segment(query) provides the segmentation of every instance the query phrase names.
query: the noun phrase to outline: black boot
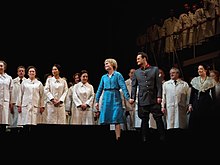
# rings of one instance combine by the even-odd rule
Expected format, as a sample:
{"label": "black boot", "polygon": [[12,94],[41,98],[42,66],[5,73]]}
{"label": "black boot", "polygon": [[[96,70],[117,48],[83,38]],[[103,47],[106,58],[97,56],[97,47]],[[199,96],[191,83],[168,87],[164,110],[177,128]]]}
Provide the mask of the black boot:
{"label": "black boot", "polygon": [[149,125],[147,119],[142,119],[141,128],[141,132],[142,142],[145,143],[150,143],[150,131],[149,133],[150,129],[149,131]]}
{"label": "black boot", "polygon": [[162,118],[163,117],[159,117],[155,119],[157,125],[157,129],[159,134],[159,139],[161,142],[165,142],[166,138],[165,133],[165,129],[164,124]]}

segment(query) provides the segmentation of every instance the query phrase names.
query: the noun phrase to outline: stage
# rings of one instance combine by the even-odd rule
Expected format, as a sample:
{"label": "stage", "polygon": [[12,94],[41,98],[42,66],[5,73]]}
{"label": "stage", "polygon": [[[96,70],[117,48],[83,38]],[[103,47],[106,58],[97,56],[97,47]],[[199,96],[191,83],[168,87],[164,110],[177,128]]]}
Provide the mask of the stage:
{"label": "stage", "polygon": [[66,148],[76,148],[88,146],[95,148],[98,147],[98,148],[107,147],[113,148],[117,146],[128,148],[131,147],[139,148],[146,147],[163,147],[167,146],[172,147],[178,147],[187,148],[191,146],[191,145],[196,146],[206,145],[208,146],[213,145],[217,146],[218,138],[219,136],[211,134],[209,135],[210,131],[204,131],[203,135],[195,136],[187,131],[189,130],[180,131],[178,130],[166,130],[166,140],[163,142],[160,141],[156,129],[151,129],[151,134],[150,139],[151,143],[143,143],[141,138],[141,134],[139,129],[130,131],[126,130],[122,130],[120,142],[115,141],[115,134],[114,130],[110,130],[110,127],[107,125],[57,125],[41,124],[36,126],[32,126],[30,129],[18,128],[12,128],[8,129],[5,133],[0,133],[1,142],[7,143],[9,145],[29,146],[34,146],[38,148],[43,148],[47,147],[52,148],[62,147]]}
{"label": "stage", "polygon": [[[151,143],[142,143],[140,130],[126,131],[123,129],[120,142],[116,142],[115,137],[114,130],[110,130],[110,126],[98,125],[54,125],[42,124],[40,125],[34,126],[29,130],[23,130],[23,128],[9,128],[4,134],[0,134],[0,142],[1,150],[4,151],[4,155],[12,158],[10,154],[16,154],[17,158],[26,159],[27,157],[39,157],[35,160],[41,164],[42,157],[50,162],[51,160],[55,161],[68,161],[68,163],[75,161],[91,162],[93,161],[97,162],[101,157],[106,159],[105,161],[114,163],[115,157],[120,158],[125,162],[132,163],[128,160],[134,159],[135,161],[139,157],[143,158],[148,156],[152,157],[150,159],[156,158],[159,162],[164,156],[164,160],[171,155],[177,157],[188,159],[186,157],[196,153],[209,154],[219,148],[219,141],[217,137],[209,136],[205,135],[197,137],[192,136],[187,130],[182,132],[171,130],[166,132],[166,142],[160,142],[156,130],[152,128]],[[89,155],[90,159],[86,159]]]}

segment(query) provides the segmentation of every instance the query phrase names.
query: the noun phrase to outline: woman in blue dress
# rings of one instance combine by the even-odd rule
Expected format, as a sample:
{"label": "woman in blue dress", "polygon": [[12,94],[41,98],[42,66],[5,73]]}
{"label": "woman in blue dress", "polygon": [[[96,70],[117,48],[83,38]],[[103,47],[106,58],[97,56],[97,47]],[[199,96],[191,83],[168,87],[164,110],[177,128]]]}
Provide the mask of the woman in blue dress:
{"label": "woman in blue dress", "polygon": [[[121,128],[120,124],[124,123],[124,119],[123,114],[124,114],[122,104],[122,100],[120,90],[121,89],[126,99],[127,100],[131,103],[133,103],[133,101],[130,97],[128,90],[126,86],[125,81],[121,73],[117,71],[117,63],[115,59],[108,58],[110,59],[106,59],[104,63],[107,74],[104,74],[101,78],[96,95],[95,102],[95,106],[97,110],[100,110],[100,116],[99,120],[101,125],[108,124],[108,125],[113,124],[115,125],[115,130],[116,140],[118,141],[120,138],[121,132]],[[102,94],[103,94],[101,102],[101,105],[99,105],[100,98]]]}

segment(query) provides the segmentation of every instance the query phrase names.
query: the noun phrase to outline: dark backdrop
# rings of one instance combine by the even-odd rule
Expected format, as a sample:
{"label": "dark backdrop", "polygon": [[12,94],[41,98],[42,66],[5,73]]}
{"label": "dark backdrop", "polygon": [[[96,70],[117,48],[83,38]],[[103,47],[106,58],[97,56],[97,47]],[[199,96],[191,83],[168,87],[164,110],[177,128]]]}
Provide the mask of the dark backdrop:
{"label": "dark backdrop", "polygon": [[38,3],[34,2],[28,3],[17,3],[1,5],[1,15],[0,54],[0,58],[6,61],[8,65],[7,71],[12,77],[16,77],[16,69],[18,65],[22,65],[26,66],[33,65],[37,67],[38,71],[38,77],[43,81],[43,74],[50,72],[53,64],[58,62],[63,68],[63,72],[62,76],[65,76],[70,82],[72,74],[86,68],[89,72],[90,80],[96,91],[101,75],[105,73],[104,66],[104,60],[107,58],[115,58],[118,62],[118,69],[124,76],[126,80],[128,77],[128,72],[130,68],[136,68],[136,54],[139,49],[136,45],[136,39],[139,34],[144,32],[149,24],[152,16],[163,17],[167,14],[168,9],[172,7],[179,7],[183,3],[178,3],[173,0],[165,3],[169,6],[165,8],[160,1],[144,2],[137,1],[133,2],[114,1],[92,2],[79,2],[75,3],[71,2],[50,2]]}

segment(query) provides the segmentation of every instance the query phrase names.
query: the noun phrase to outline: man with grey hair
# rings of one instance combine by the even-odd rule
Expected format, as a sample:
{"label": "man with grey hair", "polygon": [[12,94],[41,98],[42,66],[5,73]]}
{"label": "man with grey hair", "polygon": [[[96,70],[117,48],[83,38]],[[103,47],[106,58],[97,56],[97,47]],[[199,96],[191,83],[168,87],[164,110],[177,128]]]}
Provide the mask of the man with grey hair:
{"label": "man with grey hair", "polygon": [[187,108],[189,103],[190,93],[190,88],[187,82],[183,81],[180,77],[180,72],[178,68],[174,67],[173,66],[170,70],[170,80],[164,82],[162,87],[162,99],[161,108],[163,113],[164,113],[166,121],[166,129],[173,133],[182,133],[187,127]]}

